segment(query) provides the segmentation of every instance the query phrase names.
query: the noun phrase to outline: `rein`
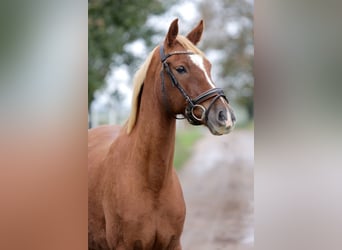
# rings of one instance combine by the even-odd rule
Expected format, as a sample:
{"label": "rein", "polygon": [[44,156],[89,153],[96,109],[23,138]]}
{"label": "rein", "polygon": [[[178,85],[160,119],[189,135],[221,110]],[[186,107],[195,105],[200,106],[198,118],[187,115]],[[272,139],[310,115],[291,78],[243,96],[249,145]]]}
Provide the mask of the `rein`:
{"label": "rein", "polygon": [[[208,122],[208,115],[211,108],[216,101],[221,97],[222,97],[229,103],[227,98],[224,93],[223,89],[219,88],[213,88],[201,94],[193,99],[187,94],[185,90],[182,86],[178,81],[175,76],[172,72],[167,62],[167,59],[172,56],[182,54],[189,55],[194,54],[194,52],[188,51],[175,51],[165,55],[164,50],[164,46],[160,44],[160,56],[163,67],[160,74],[161,74],[162,85],[163,99],[164,104],[169,113],[173,115],[175,119],[182,119],[186,118],[190,124],[195,125],[201,125]],[[172,86],[177,88],[185,99],[187,104],[185,110],[185,117],[180,118],[176,116],[171,112],[169,104],[165,86],[164,71],[168,74],[172,83]],[[213,98],[208,107],[209,108],[205,108],[201,103],[212,98]],[[201,116],[199,117],[195,115],[195,110],[197,109],[201,110]]]}

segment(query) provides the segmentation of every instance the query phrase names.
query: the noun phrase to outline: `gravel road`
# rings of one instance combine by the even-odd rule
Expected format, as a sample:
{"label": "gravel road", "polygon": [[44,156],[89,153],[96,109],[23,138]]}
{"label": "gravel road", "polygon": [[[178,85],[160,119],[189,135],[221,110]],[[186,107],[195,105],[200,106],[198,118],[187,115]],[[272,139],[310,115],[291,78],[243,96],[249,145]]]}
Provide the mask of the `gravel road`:
{"label": "gravel road", "polygon": [[184,167],[179,174],[182,185],[187,208],[187,212],[182,241],[183,250],[233,250],[252,249],[254,241],[253,214],[253,176],[254,154],[254,136],[253,131],[235,130],[231,134],[222,136],[214,136],[208,133],[201,140],[196,143],[192,156],[186,163]]}

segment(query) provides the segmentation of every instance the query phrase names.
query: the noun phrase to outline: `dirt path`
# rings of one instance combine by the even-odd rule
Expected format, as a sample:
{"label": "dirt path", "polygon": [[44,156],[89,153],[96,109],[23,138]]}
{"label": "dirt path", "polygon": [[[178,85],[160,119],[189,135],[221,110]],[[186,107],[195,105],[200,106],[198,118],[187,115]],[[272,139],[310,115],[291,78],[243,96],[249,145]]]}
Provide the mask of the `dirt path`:
{"label": "dirt path", "polygon": [[187,213],[182,240],[183,250],[226,250],[249,249],[253,247],[254,238],[253,219],[253,174],[254,152],[254,136],[252,131],[233,131],[232,134],[217,137],[208,134],[195,145],[194,152],[192,156],[179,174],[182,185],[187,207]]}

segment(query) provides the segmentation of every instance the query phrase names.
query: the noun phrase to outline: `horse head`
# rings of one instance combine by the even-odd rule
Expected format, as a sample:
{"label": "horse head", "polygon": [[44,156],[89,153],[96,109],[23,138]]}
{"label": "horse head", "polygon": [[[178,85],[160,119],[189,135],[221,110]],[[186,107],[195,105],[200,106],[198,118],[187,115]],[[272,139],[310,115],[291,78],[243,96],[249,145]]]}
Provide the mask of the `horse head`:
{"label": "horse head", "polygon": [[163,44],[159,46],[159,56],[162,66],[159,83],[162,92],[161,101],[168,113],[174,116],[181,114],[193,125],[206,125],[213,135],[220,135],[228,133],[233,129],[236,119],[233,111],[222,89],[216,88],[211,77],[211,64],[202,51],[195,47],[200,40],[203,32],[203,20],[185,37],[178,34],[178,18],[171,23]]}

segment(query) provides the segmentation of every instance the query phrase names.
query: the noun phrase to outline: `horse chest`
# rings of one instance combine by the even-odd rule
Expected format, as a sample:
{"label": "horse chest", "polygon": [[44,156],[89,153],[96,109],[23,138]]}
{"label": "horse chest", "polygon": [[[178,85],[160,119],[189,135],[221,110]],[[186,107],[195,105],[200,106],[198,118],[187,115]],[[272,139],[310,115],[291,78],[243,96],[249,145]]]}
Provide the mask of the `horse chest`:
{"label": "horse chest", "polygon": [[[149,194],[141,195],[135,205],[129,202],[126,196],[126,201],[118,211],[117,222],[120,226],[122,234],[121,237],[123,242],[129,242],[134,249],[134,245],[141,246],[135,249],[175,249],[172,246],[179,242],[180,237],[183,227],[185,215],[185,206],[182,197],[175,199],[171,197],[166,196],[158,197],[157,199]],[[174,201],[170,202],[170,198]]]}

